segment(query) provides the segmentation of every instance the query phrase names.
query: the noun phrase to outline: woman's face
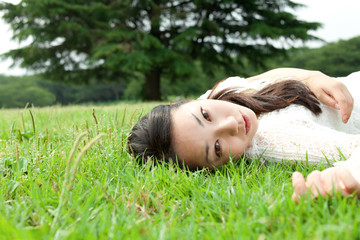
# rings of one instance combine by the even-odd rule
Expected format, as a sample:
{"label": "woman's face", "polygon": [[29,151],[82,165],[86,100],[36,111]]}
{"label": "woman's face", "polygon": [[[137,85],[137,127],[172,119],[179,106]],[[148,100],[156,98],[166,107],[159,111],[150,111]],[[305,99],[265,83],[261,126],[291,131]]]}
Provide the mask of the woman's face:
{"label": "woman's face", "polygon": [[193,167],[206,167],[211,169],[222,165],[228,162],[230,156],[234,159],[239,159],[250,145],[258,127],[258,122],[255,113],[248,108],[228,102],[219,100],[210,100],[198,100],[189,102],[184,104],[172,111],[172,118],[173,126],[172,130],[173,146],[178,158],[183,161],[187,165]]}

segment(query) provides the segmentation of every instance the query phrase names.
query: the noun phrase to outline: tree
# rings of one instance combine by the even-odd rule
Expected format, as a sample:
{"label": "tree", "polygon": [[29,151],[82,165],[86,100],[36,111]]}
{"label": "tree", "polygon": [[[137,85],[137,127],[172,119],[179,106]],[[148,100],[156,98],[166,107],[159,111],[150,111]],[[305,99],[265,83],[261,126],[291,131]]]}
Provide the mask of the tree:
{"label": "tree", "polygon": [[346,76],[352,72],[359,71],[360,55],[360,36],[345,40],[341,40],[337,42],[329,43],[319,48],[302,48],[291,50],[286,58],[281,57],[270,62],[269,66],[275,67],[295,67],[309,69],[319,70],[330,76],[337,77]]}
{"label": "tree", "polygon": [[119,0],[23,0],[18,4],[1,3],[0,8],[4,13],[3,19],[10,24],[14,32],[14,38],[20,41],[31,39],[31,45],[10,51],[3,56],[12,58],[24,67],[43,73],[47,79],[69,82],[87,82],[94,79],[98,81],[121,81],[128,82],[135,79],[144,79],[143,96],[145,100],[160,100],[160,81],[162,76],[166,76],[170,79],[180,79],[190,76],[195,70],[195,61],[200,61],[205,73],[211,75],[222,65],[227,73],[239,73],[243,60],[259,66],[265,59],[284,52],[286,47],[298,40],[304,41],[316,38],[307,32],[317,29],[321,24],[299,20],[287,10],[302,6],[289,0]]}

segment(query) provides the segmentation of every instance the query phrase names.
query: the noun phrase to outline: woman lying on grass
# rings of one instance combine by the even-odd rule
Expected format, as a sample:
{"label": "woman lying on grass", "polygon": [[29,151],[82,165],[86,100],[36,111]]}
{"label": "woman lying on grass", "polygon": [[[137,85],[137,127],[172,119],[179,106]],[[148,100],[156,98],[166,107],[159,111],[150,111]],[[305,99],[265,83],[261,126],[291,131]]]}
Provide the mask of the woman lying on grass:
{"label": "woman lying on grass", "polygon": [[[176,160],[180,166],[184,165],[191,169],[214,168],[227,163],[230,158],[234,160],[240,159],[244,154],[250,158],[257,157],[270,161],[280,161],[284,159],[314,163],[324,162],[336,166],[322,171],[314,171],[308,176],[306,181],[300,173],[293,173],[294,200],[311,190],[314,196],[331,194],[335,189],[346,195],[360,191],[360,105],[360,72],[354,73],[344,78],[333,79],[317,71],[285,68],[275,69],[257,76],[246,79],[235,77],[229,78],[217,84],[198,99],[167,105],[161,105],[156,107],[133,127],[128,139],[129,151],[141,161],[154,157],[165,161]],[[336,161],[344,158],[348,161]]]}

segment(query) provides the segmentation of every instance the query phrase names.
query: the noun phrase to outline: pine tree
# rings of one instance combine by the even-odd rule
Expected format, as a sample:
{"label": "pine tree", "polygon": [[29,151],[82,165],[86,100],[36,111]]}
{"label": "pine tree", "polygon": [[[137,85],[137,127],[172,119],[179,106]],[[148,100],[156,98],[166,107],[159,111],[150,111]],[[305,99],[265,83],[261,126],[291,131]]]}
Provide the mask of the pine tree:
{"label": "pine tree", "polygon": [[260,65],[265,59],[284,52],[285,47],[299,40],[304,41],[316,38],[308,33],[321,25],[317,23],[298,20],[289,10],[300,6],[288,0],[113,0],[23,0],[18,4],[0,3],[0,10],[4,13],[3,19],[10,24],[14,32],[13,38],[22,41],[30,39],[31,45],[7,52],[3,57],[9,57],[21,63],[21,66],[44,74],[46,78],[66,82],[113,81],[122,81],[126,83],[133,79],[145,78],[143,96],[145,100],[160,100],[160,78],[165,75],[175,79],[180,79],[194,72],[196,60],[200,62],[205,73],[211,74],[221,65],[228,72],[239,71],[244,61]]}

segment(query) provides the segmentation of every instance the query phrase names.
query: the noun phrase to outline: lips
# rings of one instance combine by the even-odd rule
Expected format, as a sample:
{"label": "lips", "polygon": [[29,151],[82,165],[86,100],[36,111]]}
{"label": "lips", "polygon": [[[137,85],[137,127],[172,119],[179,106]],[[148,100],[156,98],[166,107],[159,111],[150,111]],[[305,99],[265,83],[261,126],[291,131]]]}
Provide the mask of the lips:
{"label": "lips", "polygon": [[251,122],[248,116],[242,113],[242,116],[244,120],[245,125],[245,129],[247,135],[251,127]]}

